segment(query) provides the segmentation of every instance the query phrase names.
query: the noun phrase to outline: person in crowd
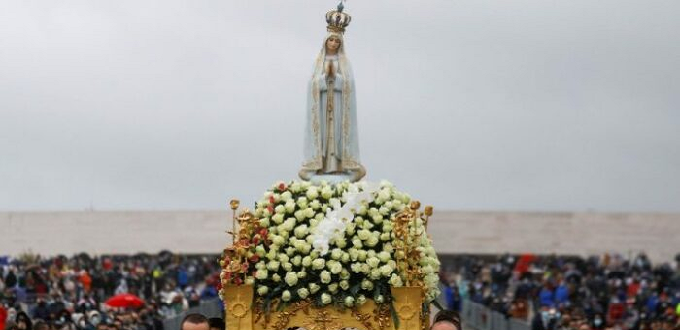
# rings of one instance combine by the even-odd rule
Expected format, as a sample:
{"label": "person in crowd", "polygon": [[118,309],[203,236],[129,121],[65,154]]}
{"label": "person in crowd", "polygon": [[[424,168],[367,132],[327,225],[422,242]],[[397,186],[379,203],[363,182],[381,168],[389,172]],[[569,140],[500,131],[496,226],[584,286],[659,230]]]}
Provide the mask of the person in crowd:
{"label": "person in crowd", "polygon": [[431,325],[430,330],[462,330],[460,315],[457,311],[449,310],[440,310],[435,316]]}
{"label": "person in crowd", "polygon": [[186,315],[182,321],[180,326],[180,330],[210,330],[210,324],[208,318],[201,314],[197,313],[191,313]]}
{"label": "person in crowd", "polygon": [[223,318],[215,317],[209,319],[210,329],[211,330],[225,330],[225,322]]}

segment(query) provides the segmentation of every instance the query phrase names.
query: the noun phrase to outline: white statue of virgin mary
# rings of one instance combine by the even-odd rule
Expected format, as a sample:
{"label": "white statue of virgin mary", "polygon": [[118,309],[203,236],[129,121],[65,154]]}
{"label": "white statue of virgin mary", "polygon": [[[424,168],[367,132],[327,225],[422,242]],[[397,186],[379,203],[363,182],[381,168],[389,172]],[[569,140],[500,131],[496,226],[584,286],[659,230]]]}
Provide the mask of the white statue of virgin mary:
{"label": "white statue of virgin mary", "polygon": [[305,180],[316,180],[339,181],[345,180],[358,181],[366,174],[365,170],[359,161],[359,154],[355,89],[351,66],[345,52],[345,43],[343,37],[344,29],[352,18],[342,11],[342,2],[336,11],[330,11],[326,16],[329,32],[325,38],[320,52],[316,59],[312,76],[308,86],[304,148],[304,163],[298,175]]}

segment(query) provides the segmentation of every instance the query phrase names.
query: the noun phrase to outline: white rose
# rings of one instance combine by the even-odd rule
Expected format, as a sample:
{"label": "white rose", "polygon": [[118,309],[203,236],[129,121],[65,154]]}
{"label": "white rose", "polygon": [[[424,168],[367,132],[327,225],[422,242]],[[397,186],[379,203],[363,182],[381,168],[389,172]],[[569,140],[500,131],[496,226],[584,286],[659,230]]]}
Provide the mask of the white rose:
{"label": "white rose", "polygon": [[384,244],[383,247],[383,251],[387,252],[388,253],[392,253],[394,250],[392,244],[388,242],[389,243]]}
{"label": "white rose", "polygon": [[284,263],[280,266],[284,269],[283,270],[287,271],[291,271],[292,269],[292,264],[289,262],[285,262],[287,263]]}
{"label": "white rose", "polygon": [[304,210],[304,214],[306,217],[307,218],[313,218],[316,214],[316,212],[311,208],[307,208],[305,209]]}
{"label": "white rose", "polygon": [[332,197],[333,193],[333,192],[330,186],[324,186],[321,191],[321,195],[323,199],[328,200]]}
{"label": "white rose", "polygon": [[352,261],[357,261],[358,259],[358,250],[354,248],[350,248],[348,253]]}
{"label": "white rose", "polygon": [[372,247],[376,246],[379,241],[379,234],[376,233],[378,232],[373,232],[376,234],[373,234],[367,239],[365,243],[368,247]]}
{"label": "white rose", "polygon": [[309,231],[309,230],[306,224],[303,224],[298,226],[294,229],[294,233],[297,238],[302,239],[306,237],[308,235]]}
{"label": "white rose", "polygon": [[312,268],[316,270],[319,270],[324,268],[325,264],[325,260],[321,258],[316,258],[312,263]]}
{"label": "white rose", "polygon": [[290,200],[286,202],[285,206],[286,212],[290,214],[294,212],[296,207],[296,203],[294,201]]}
{"label": "white rose", "polygon": [[310,293],[312,294],[317,293],[320,288],[320,286],[318,284],[314,283],[310,283],[309,285]]}
{"label": "white rose", "polygon": [[386,233],[391,233],[393,228],[392,224],[393,223],[385,221],[387,222],[383,222],[382,227],[382,231]]}
{"label": "white rose", "polygon": [[381,276],[381,273],[379,269],[372,269],[370,272],[370,278],[374,280],[378,280]]}
{"label": "white rose", "polygon": [[319,209],[321,206],[321,204],[319,200],[313,200],[313,201],[309,203],[309,207],[315,210]]}
{"label": "white rose", "polygon": [[385,251],[382,251],[378,253],[377,256],[381,262],[385,263],[391,260],[391,254]]}
{"label": "white rose", "polygon": [[352,272],[356,273],[360,273],[362,272],[361,263],[352,263],[350,267],[352,271]]}
{"label": "white rose", "polygon": [[297,274],[294,272],[290,272],[290,271],[286,273],[285,278],[285,282],[290,286],[294,286],[297,284],[298,280]]}
{"label": "white rose", "polygon": [[285,230],[289,232],[293,230],[295,226],[296,222],[296,219],[291,217],[291,218],[286,219],[284,223],[282,225]]}
{"label": "white rose", "polygon": [[295,254],[296,249],[293,247],[287,247],[286,250],[286,254],[289,256],[293,256],[294,252]]}
{"label": "white rose", "polygon": [[307,243],[303,243],[300,250],[303,254],[307,254],[310,253],[311,248],[311,244]]}
{"label": "white rose", "polygon": [[272,275],[272,280],[275,282],[280,282],[281,280],[281,278],[279,274],[276,273]]}
{"label": "white rose", "polygon": [[331,303],[332,302],[332,298],[330,294],[324,292],[321,297],[322,304],[324,304],[326,305]]}
{"label": "white rose", "polygon": [[391,275],[393,270],[392,267],[389,265],[384,265],[380,267],[380,271],[382,275],[386,277],[390,276],[390,273]]}
{"label": "white rose", "polygon": [[[346,264],[347,263],[350,261],[350,256],[347,252],[343,252],[341,258],[341,262]],[[344,240],[343,241],[344,243]]]}
{"label": "white rose", "polygon": [[393,273],[390,278],[389,283],[394,287],[399,287],[403,286],[403,283],[401,277],[398,275]]}
{"label": "white rose", "polygon": [[340,273],[340,278],[344,280],[348,280],[349,279],[351,275],[350,275],[349,271],[343,268],[341,272]]}
{"label": "white rose", "polygon": [[343,269],[341,264],[339,263],[334,263],[330,268],[331,273],[333,274],[337,274],[341,272],[342,270]]}
{"label": "white rose", "polygon": [[346,226],[345,230],[348,235],[354,235],[355,231],[356,225],[355,223],[350,223]]}
{"label": "white rose", "polygon": [[366,297],[362,294],[360,294],[357,299],[356,301],[357,305],[363,305],[366,301]]}
{"label": "white rose", "polygon": [[355,299],[351,296],[347,296],[345,299],[344,304],[345,302],[345,306],[350,307],[352,307],[354,304]]}
{"label": "white rose", "polygon": [[367,259],[367,251],[365,250],[358,250],[358,260],[363,262],[364,261]]}
{"label": "white rose", "polygon": [[281,215],[285,214],[286,210],[285,206],[283,205],[277,205],[274,209],[275,213],[277,214],[281,214]]}
{"label": "white rose", "polygon": [[309,294],[309,290],[306,288],[301,288],[297,290],[297,293],[300,298],[303,299],[307,298],[307,297]]}
{"label": "white rose", "polygon": [[338,283],[333,283],[329,285],[328,286],[328,290],[332,293],[336,293],[338,290]]}
{"label": "white rose", "polygon": [[267,269],[274,272],[278,271],[280,264],[280,262],[279,261],[271,260],[267,265]]}
{"label": "white rose", "polygon": [[371,233],[370,231],[365,229],[362,229],[357,232],[357,236],[361,241],[366,240],[370,237]]}
{"label": "white rose", "polygon": [[260,257],[264,257],[266,253],[264,246],[261,245],[257,245],[255,249],[255,253]]}
{"label": "white rose", "polygon": [[284,214],[282,213],[278,213],[272,216],[272,221],[276,224],[280,224],[282,223],[284,218]]}
{"label": "white rose", "polygon": [[348,281],[346,280],[341,280],[339,283],[340,288],[342,288],[342,290],[348,290],[350,286]]}
{"label": "white rose", "polygon": [[259,286],[257,291],[258,295],[263,296],[267,294],[269,290],[270,289],[266,286]]}
{"label": "white rose", "polygon": [[265,227],[265,228],[270,226],[270,222],[268,217],[264,217],[259,220],[260,227]]}
{"label": "white rose", "polygon": [[300,209],[304,209],[307,208],[308,204],[308,199],[305,197],[302,197],[298,198],[296,203],[297,205]]}
{"label": "white rose", "polygon": [[297,193],[301,191],[302,187],[300,183],[298,181],[293,181],[289,187],[289,190],[293,192],[293,193]]}
{"label": "white rose", "polygon": [[340,260],[342,256],[343,251],[339,248],[336,248],[331,251],[331,258],[334,260]]}
{"label": "white rose", "polygon": [[370,267],[375,268],[380,264],[380,260],[378,258],[374,257],[369,257],[371,258],[366,259],[366,262]]}
{"label": "white rose", "polygon": [[291,294],[289,290],[285,290],[284,292],[283,290],[282,296],[282,300],[287,302],[288,301],[291,299]]}
{"label": "white rose", "polygon": [[363,245],[360,239],[358,238],[354,238],[352,241],[353,247],[359,249],[363,248]]}
{"label": "white rose", "polygon": [[378,197],[386,201],[391,199],[391,193],[389,189],[388,188],[384,188],[378,193]]}
{"label": "white rose", "polygon": [[291,261],[294,266],[300,266],[302,259],[303,258],[299,255],[296,255]]}
{"label": "white rose", "polygon": [[363,279],[361,283],[361,289],[369,291],[373,290],[374,286],[373,282],[367,279]]}
{"label": "white rose", "polygon": [[330,283],[331,279],[331,273],[325,270],[323,270],[320,275],[320,278],[322,283],[326,284]]}
{"label": "white rose", "polygon": [[304,258],[303,256],[302,263],[303,267],[309,267],[311,265],[312,261],[311,257],[309,256],[305,256]]}
{"label": "white rose", "polygon": [[299,278],[305,278],[307,274],[305,271],[301,271],[297,272],[298,279]]}
{"label": "white rose", "polygon": [[255,276],[257,279],[262,280],[267,279],[268,275],[268,271],[266,269],[256,270]]}
{"label": "white rose", "polygon": [[369,274],[371,271],[371,269],[367,264],[363,263],[361,265],[361,272],[366,273],[364,274]]}
{"label": "white rose", "polygon": [[338,240],[334,240],[337,247],[341,249],[345,248],[347,244],[345,239],[340,239]]}
{"label": "white rose", "polygon": [[312,200],[312,203],[319,197],[318,190],[317,188],[312,186],[312,187],[309,188],[306,193],[306,197],[310,200]]}
{"label": "white rose", "polygon": [[383,241],[387,241],[391,240],[391,236],[390,233],[381,233],[380,236],[380,240]]}
{"label": "white rose", "polygon": [[375,298],[375,302],[379,304],[383,303],[384,301],[384,297],[383,295],[379,295]]}

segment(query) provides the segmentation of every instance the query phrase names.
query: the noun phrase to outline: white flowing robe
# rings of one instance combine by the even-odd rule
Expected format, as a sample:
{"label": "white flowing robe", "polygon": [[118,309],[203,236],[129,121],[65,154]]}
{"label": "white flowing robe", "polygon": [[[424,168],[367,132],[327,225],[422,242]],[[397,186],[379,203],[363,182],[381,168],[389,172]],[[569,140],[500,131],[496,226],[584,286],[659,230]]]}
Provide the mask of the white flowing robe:
{"label": "white flowing robe", "polygon": [[323,169],[324,159],[328,145],[326,139],[326,114],[328,94],[325,70],[326,61],[332,61],[335,70],[334,97],[334,136],[336,155],[339,159],[343,173],[359,172],[364,170],[359,161],[358,133],[355,88],[351,67],[344,53],[344,41],[342,41],[337,56],[326,56],[325,51],[326,40],[331,36],[342,38],[339,34],[331,33],[325,38],[323,47],[316,60],[313,74],[308,86],[304,148],[304,159],[302,171],[320,175],[327,173],[317,173]]}

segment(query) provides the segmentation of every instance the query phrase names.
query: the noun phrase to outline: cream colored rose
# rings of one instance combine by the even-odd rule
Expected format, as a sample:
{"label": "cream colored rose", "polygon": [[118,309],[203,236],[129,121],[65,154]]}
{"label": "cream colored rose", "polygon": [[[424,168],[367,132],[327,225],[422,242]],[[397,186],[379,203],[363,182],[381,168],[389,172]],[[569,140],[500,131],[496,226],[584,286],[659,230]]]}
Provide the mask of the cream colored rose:
{"label": "cream colored rose", "polygon": [[259,286],[257,291],[258,295],[263,296],[267,294],[269,290],[270,289],[266,286]]}
{"label": "cream colored rose", "polygon": [[309,290],[306,288],[301,288],[297,290],[297,293],[300,298],[303,299],[307,298],[309,294]]}
{"label": "cream colored rose", "polygon": [[331,282],[331,273],[325,270],[323,270],[320,275],[320,279],[322,283],[327,284]]}
{"label": "cream colored rose", "polygon": [[298,278],[296,273],[294,272],[290,272],[290,271],[286,273],[285,277],[285,281],[290,287],[295,286],[298,282]]}

